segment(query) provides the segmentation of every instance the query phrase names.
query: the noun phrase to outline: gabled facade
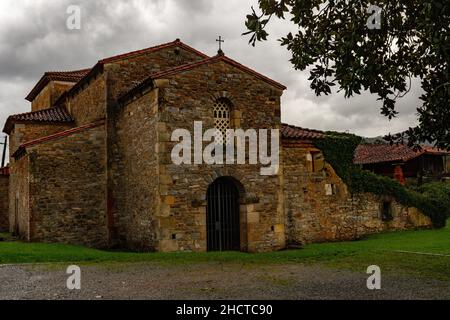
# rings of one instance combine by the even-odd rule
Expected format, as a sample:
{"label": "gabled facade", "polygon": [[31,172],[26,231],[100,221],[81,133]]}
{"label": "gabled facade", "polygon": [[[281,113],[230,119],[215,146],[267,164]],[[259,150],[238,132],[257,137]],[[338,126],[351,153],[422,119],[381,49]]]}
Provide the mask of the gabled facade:
{"label": "gabled facade", "polygon": [[[312,142],[324,133],[281,124],[281,97],[286,87],[220,54],[211,58],[178,41],[101,60],[77,82],[56,98],[49,99],[46,108],[35,100],[48,85],[38,84],[28,98],[40,107],[28,114],[10,116],[4,129],[10,136],[11,171],[9,191],[9,209],[10,231],[30,241],[60,242],[86,245],[101,248],[120,247],[140,250],[173,251],[196,251],[239,250],[253,252],[280,250],[291,244],[354,239],[373,232],[431,226],[431,221],[416,210],[402,207],[390,199],[380,199],[370,195],[352,196]],[[281,129],[280,169],[269,176],[260,175],[262,165],[244,164],[188,164],[176,165],[170,157],[176,142],[172,141],[172,133],[179,128],[193,132],[194,122],[202,122],[203,128],[230,129]],[[395,214],[392,221],[383,221],[381,209],[383,201],[391,201]]]}
{"label": "gabled facade", "polygon": [[[255,129],[280,128],[280,100],[284,86],[245,68],[223,55],[155,74],[120,99],[121,104],[116,119],[117,169],[114,173],[113,180],[116,187],[114,219],[118,226],[119,239],[134,246],[150,246],[162,251],[194,250],[206,252],[207,248],[207,195],[210,185],[219,177],[231,177],[239,195],[239,226],[237,231],[240,239],[240,251],[264,251],[285,248],[282,178],[281,172],[272,176],[261,176],[259,165],[174,165],[169,155],[176,143],[171,141],[171,134],[177,129],[187,129],[193,133],[194,121],[202,121],[204,128],[214,128],[215,120],[213,109],[218,102],[225,102],[229,110],[229,128]],[[148,151],[148,146],[153,146],[153,150]]]}
{"label": "gabled facade", "polygon": [[84,69],[82,70],[59,72],[46,72],[40,80],[25,99],[32,103],[31,104],[32,111],[37,111],[49,108],[54,105],[56,101],[60,98],[62,94],[68,90],[89,73],[90,69]]}

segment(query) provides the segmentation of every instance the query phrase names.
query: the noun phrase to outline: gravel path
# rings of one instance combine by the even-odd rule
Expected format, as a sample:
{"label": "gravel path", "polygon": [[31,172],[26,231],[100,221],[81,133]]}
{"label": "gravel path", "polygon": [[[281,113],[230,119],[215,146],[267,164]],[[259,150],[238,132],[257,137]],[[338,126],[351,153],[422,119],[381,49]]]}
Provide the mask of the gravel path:
{"label": "gravel path", "polygon": [[66,287],[67,276],[65,270],[67,266],[60,265],[8,266],[0,266],[0,299],[157,299],[179,300],[184,299],[235,299],[239,300],[272,299],[433,299],[450,299],[450,283],[431,280],[420,280],[401,277],[382,277],[382,290],[369,291],[366,286],[367,274],[294,264],[270,266],[209,263],[182,265],[138,264],[116,264],[81,266],[82,274],[82,290],[69,291]]}

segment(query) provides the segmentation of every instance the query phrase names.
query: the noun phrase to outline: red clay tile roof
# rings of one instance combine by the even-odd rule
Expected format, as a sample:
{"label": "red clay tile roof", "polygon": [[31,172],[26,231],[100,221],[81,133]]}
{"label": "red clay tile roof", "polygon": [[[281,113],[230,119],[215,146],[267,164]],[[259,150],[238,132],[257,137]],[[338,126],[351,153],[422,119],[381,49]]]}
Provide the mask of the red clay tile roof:
{"label": "red clay tile roof", "polygon": [[319,139],[324,137],[325,133],[321,131],[309,129],[307,129],[286,124],[282,124],[281,127],[280,131],[281,131],[282,138],[287,139],[309,140]]}
{"label": "red clay tile roof", "polygon": [[32,102],[35,98],[49,82],[54,81],[59,81],[70,82],[75,83],[79,81],[88,74],[91,69],[82,69],[84,70],[66,71],[58,71],[46,72],[39,81],[36,85],[31,91],[25,99]]}
{"label": "red clay tile roof", "polygon": [[37,111],[31,112],[15,115],[13,115],[8,118],[3,131],[8,134],[11,132],[15,123],[48,123],[52,124],[71,123],[75,121],[68,112],[65,107],[52,107],[54,108],[45,109]]}
{"label": "red clay tile roof", "polygon": [[90,69],[86,69],[71,71],[54,71],[48,72],[44,75],[47,75],[51,80],[55,80],[72,82],[76,82],[88,74],[91,69],[89,68]]}
{"label": "red clay tile roof", "polygon": [[10,173],[9,168],[10,167],[3,167],[5,168],[0,168],[0,176],[9,176]]}
{"label": "red clay tile roof", "polygon": [[222,61],[231,65],[276,87],[282,90],[288,89],[285,86],[235,61],[223,55],[216,55],[216,56],[199,61],[187,64],[153,74],[143,80],[121,97],[119,99],[119,103],[125,103],[130,98],[142,90],[149,87],[153,85],[153,80],[159,79],[177,74],[181,72],[193,69],[204,65]]}
{"label": "red clay tile roof", "polygon": [[30,141],[25,143],[21,145],[13,155],[14,159],[25,153],[27,148],[33,146],[46,142],[50,141],[69,136],[73,134],[101,126],[105,124],[105,119],[101,119],[101,120],[85,125],[67,130],[51,135]]}
{"label": "red clay tile roof", "polygon": [[399,145],[379,144],[363,144],[356,148],[354,162],[356,164],[370,164],[390,162],[406,162],[424,154],[445,155],[450,154],[449,152],[430,147],[424,147],[420,150],[416,151],[406,145],[401,144]]}

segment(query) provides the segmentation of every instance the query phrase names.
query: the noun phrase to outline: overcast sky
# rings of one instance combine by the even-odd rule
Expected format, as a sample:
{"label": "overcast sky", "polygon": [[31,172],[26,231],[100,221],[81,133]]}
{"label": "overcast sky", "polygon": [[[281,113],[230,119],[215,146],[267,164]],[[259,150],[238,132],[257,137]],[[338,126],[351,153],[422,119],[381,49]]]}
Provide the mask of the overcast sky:
{"label": "overcast sky", "polygon": [[[30,105],[24,98],[45,71],[65,70],[92,67],[98,59],[171,41],[177,38],[209,55],[216,55],[217,49],[216,38],[220,35],[225,38],[224,51],[230,57],[286,85],[288,89],[283,96],[282,107],[283,121],[300,126],[325,130],[348,131],[370,137],[401,131],[415,124],[415,111],[418,104],[419,86],[415,86],[410,94],[398,103],[399,118],[390,122],[379,113],[380,105],[375,96],[366,94],[345,100],[341,93],[325,97],[316,97],[309,87],[308,72],[295,71],[289,61],[290,55],[285,48],[279,45],[278,39],[293,28],[289,21],[274,21],[269,28],[270,38],[268,42],[260,43],[254,48],[248,45],[248,38],[241,36],[245,29],[244,20],[252,5],[258,6],[256,0],[48,0],[0,0],[0,124],[2,129],[8,115],[30,111]],[[67,7],[72,4],[80,5],[82,11],[81,30],[68,30],[66,26]]]}

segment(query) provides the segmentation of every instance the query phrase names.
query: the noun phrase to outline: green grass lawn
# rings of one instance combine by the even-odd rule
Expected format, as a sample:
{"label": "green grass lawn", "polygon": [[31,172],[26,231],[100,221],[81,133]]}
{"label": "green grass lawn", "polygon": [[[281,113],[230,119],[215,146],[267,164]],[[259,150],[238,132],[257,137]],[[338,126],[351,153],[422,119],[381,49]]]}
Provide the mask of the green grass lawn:
{"label": "green grass lawn", "polygon": [[[448,223],[446,228],[438,230],[410,231],[375,235],[361,241],[307,245],[304,249],[296,250],[289,250],[271,253],[249,254],[236,252],[216,253],[176,253],[172,254],[115,252],[103,251],[74,246],[57,244],[33,244],[9,241],[0,243],[0,264],[29,263],[76,263],[80,264],[126,262],[147,262],[176,264],[198,263],[207,262],[253,264],[318,263],[326,267],[336,268],[364,272],[369,265],[379,265],[385,274],[401,275],[450,281],[450,227]],[[412,253],[402,253],[396,251],[407,251],[435,254],[437,255],[424,255]]]}

